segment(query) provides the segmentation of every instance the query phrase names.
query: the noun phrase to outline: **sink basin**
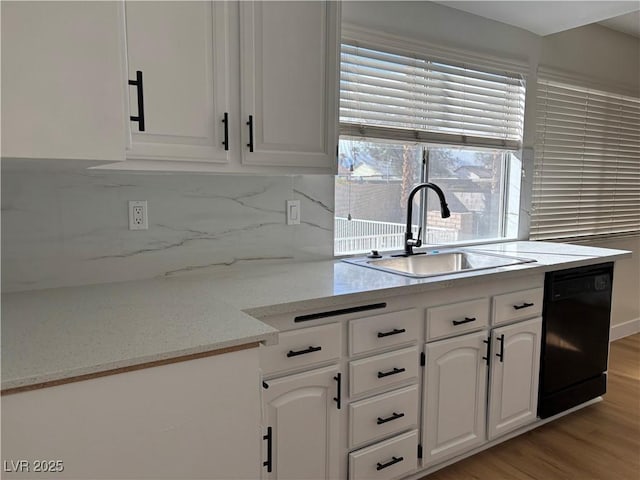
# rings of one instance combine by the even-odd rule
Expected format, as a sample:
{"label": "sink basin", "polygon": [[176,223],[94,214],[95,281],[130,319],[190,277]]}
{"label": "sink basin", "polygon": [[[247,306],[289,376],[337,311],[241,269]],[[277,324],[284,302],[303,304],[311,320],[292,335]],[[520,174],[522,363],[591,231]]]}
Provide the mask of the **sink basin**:
{"label": "sink basin", "polygon": [[532,259],[466,250],[450,250],[424,254],[420,253],[410,256],[386,256],[380,259],[360,258],[342,260],[348,263],[415,278],[420,278],[493,268],[536,262]]}

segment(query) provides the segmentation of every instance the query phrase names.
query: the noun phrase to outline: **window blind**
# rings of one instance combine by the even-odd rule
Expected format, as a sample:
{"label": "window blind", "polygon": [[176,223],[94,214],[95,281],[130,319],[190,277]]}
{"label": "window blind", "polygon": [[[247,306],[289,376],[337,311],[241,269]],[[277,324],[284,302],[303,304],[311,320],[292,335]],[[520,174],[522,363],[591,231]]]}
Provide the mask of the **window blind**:
{"label": "window blind", "polygon": [[563,239],[590,236],[631,234],[640,232],[640,99],[542,79],[538,82],[537,105],[537,131],[534,162],[534,173],[530,235],[532,239]]}
{"label": "window blind", "polygon": [[367,48],[354,43],[343,43],[341,52],[340,115],[341,134],[379,138],[390,140],[417,141],[517,149],[521,146],[523,127],[525,86],[522,76],[487,71],[443,62],[415,55],[411,56]]}

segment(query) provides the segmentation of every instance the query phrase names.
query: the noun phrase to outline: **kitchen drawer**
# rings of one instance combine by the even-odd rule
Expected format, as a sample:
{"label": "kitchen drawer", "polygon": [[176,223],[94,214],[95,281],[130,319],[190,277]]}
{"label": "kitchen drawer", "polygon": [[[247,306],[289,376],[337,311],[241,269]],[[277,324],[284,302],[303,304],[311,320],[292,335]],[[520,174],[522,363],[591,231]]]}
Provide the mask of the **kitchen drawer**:
{"label": "kitchen drawer", "polygon": [[478,299],[430,308],[427,310],[426,319],[426,323],[427,341],[454,335],[486,327],[489,323],[489,300],[487,297]]}
{"label": "kitchen drawer", "polygon": [[512,321],[540,316],[542,312],[543,296],[543,289],[542,287],[493,296],[492,324],[497,325]]}
{"label": "kitchen drawer", "polygon": [[279,335],[279,344],[260,348],[261,367],[264,374],[268,374],[317,364],[328,361],[340,359],[341,353],[341,323],[336,323],[284,332]]}
{"label": "kitchen drawer", "polygon": [[380,439],[411,428],[416,428],[418,424],[418,412],[419,392],[417,384],[404,388],[349,404],[350,438],[350,446],[353,447],[374,440]]}
{"label": "kitchen drawer", "polygon": [[417,309],[409,309],[349,321],[349,352],[352,356],[417,340],[419,315]]}
{"label": "kitchen drawer", "polygon": [[389,480],[407,475],[417,469],[417,457],[418,431],[414,430],[349,454],[349,480]]}
{"label": "kitchen drawer", "polygon": [[396,384],[413,379],[417,379],[418,367],[418,352],[417,347],[411,347],[370,357],[360,360],[351,361],[349,366],[350,372],[350,395],[354,396],[369,391]]}

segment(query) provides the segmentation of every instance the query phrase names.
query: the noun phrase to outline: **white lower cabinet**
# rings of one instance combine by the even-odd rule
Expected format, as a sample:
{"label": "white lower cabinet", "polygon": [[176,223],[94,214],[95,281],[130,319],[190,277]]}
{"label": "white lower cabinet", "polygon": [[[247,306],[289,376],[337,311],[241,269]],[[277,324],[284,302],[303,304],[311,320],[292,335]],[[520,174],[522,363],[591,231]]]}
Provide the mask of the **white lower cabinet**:
{"label": "white lower cabinet", "polygon": [[[472,451],[485,448],[489,443],[536,421],[541,333],[542,276],[521,278],[440,291],[431,295],[410,295],[389,298],[371,314],[366,306],[351,306],[328,312],[298,312],[299,316],[288,314],[268,318],[267,323],[282,330],[278,346],[261,347],[261,367],[267,381],[263,393],[263,479],[398,480],[435,469]],[[320,324],[306,323],[303,329],[296,322],[301,318],[319,318]]]}
{"label": "white lower cabinet", "polygon": [[535,420],[537,408],[540,350],[542,318],[538,318],[495,329],[492,333],[492,346],[493,352],[490,379],[488,436],[490,440]]}
{"label": "white lower cabinet", "polygon": [[4,470],[0,476],[4,479],[178,479],[245,480],[259,478],[260,442],[257,433],[260,428],[259,356],[257,347],[249,349],[116,374],[45,388],[1,396],[2,420],[2,458],[9,460],[27,459],[31,461],[54,460],[62,462],[62,471],[45,473]]}
{"label": "white lower cabinet", "polygon": [[485,441],[487,366],[486,356],[488,335],[486,331],[482,331],[432,343],[426,345],[426,366],[423,399],[424,404],[423,427],[423,462],[428,465],[456,455],[479,445]]}
{"label": "white lower cabinet", "polygon": [[341,375],[337,366],[331,366],[267,381],[263,385],[263,466],[261,478],[266,479],[314,480],[339,478],[339,465],[342,442],[336,440],[341,434],[340,426],[341,406]]}

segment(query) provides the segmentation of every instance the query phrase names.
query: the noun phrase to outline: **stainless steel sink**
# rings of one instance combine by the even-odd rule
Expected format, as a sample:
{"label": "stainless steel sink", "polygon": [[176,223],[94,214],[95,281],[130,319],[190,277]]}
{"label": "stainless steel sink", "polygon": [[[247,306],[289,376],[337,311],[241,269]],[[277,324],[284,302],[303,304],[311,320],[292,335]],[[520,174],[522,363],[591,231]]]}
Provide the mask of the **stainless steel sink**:
{"label": "stainless steel sink", "polygon": [[365,258],[345,259],[343,261],[357,265],[406,276],[420,278],[493,268],[536,262],[532,259],[459,249],[407,256],[400,255],[396,256],[391,255],[378,259]]}

